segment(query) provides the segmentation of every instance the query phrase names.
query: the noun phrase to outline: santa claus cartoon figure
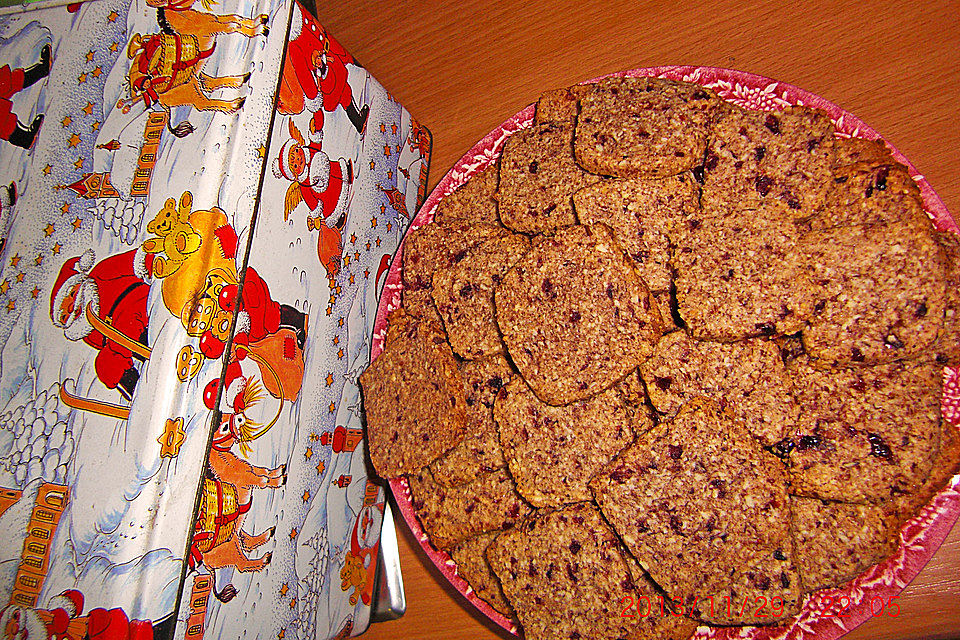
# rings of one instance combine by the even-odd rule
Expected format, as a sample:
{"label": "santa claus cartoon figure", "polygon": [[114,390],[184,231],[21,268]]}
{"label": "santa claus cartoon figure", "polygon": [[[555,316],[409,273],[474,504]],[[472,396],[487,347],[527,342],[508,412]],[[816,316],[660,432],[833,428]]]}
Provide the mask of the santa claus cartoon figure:
{"label": "santa claus cartoon figure", "polygon": [[318,131],[322,129],[324,112],[334,112],[338,106],[343,107],[351,123],[361,136],[364,132],[369,113],[369,107],[365,105],[358,109],[353,99],[352,89],[348,81],[347,64],[357,66],[356,60],[337,42],[328,36],[322,27],[311,17],[305,14],[295,5],[287,54],[283,68],[278,110],[285,114],[299,114],[306,108],[316,114]]}
{"label": "santa claus cartoon figure", "polygon": [[43,78],[47,77],[50,71],[52,51],[50,45],[44,45],[41,51],[40,60],[29,68],[23,68],[11,69],[9,65],[0,66],[0,137],[16,146],[28,149],[32,147],[43,121],[43,114],[38,114],[29,126],[23,126],[13,112],[12,98],[20,91],[31,86]]}
{"label": "santa claus cartoon figure", "polygon": [[51,600],[48,609],[33,609],[10,604],[0,612],[0,637],[12,640],[82,640],[151,640],[154,636],[152,624],[148,621],[130,620],[120,608],[111,609],[95,608],[83,616],[84,597],[78,590],[68,590]]}
{"label": "santa claus cartoon figure", "polygon": [[291,138],[282,147],[273,165],[274,174],[278,178],[292,181],[284,199],[284,220],[288,219],[290,214],[301,202],[306,204],[313,215],[306,218],[308,230],[319,230],[318,256],[331,279],[339,270],[342,245],[342,231],[345,225],[353,177],[352,161],[341,158],[333,162],[321,148],[322,130],[311,128],[311,140],[307,141],[291,119],[287,122]]}
{"label": "santa claus cartoon figure", "polygon": [[[108,257],[96,264],[94,250],[88,250],[78,257],[71,258],[62,266],[51,291],[50,314],[53,324],[62,329],[69,340],[76,341],[81,340],[99,351],[94,362],[97,378],[108,388],[118,390],[125,399],[130,400],[140,375],[133,362],[134,358],[145,359],[136,345],[147,346],[148,313],[147,304],[149,289],[147,279],[153,277],[153,255],[138,249]],[[92,321],[101,326],[102,330],[94,328]]]}

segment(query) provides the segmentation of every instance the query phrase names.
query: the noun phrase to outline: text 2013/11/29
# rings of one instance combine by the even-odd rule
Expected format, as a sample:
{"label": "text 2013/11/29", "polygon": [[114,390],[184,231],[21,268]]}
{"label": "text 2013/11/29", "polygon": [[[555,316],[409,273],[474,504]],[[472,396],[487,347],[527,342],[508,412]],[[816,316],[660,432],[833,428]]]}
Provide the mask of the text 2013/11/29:
{"label": "text 2013/11/29", "polygon": [[[764,619],[778,618],[783,615],[784,601],[782,596],[773,596],[769,598],[765,596],[745,597],[742,602],[734,602],[728,595],[715,600],[713,596],[697,597],[691,605],[684,606],[683,602],[674,599],[668,607],[661,595],[651,596],[643,595],[637,596],[627,595],[620,599],[621,617],[628,618],[642,618],[654,615],[666,616],[671,615],[680,616],[697,611],[705,614],[709,605],[709,614],[711,618],[724,614],[728,617]],[[845,618],[851,616],[851,609],[855,604],[845,594],[837,597],[826,595],[821,597],[821,604],[825,612],[823,616]],[[871,614],[875,617],[880,617],[885,614],[891,617],[897,617],[901,611],[895,595],[886,599],[876,595],[870,600]],[[839,609],[835,610],[835,605],[839,605]]]}

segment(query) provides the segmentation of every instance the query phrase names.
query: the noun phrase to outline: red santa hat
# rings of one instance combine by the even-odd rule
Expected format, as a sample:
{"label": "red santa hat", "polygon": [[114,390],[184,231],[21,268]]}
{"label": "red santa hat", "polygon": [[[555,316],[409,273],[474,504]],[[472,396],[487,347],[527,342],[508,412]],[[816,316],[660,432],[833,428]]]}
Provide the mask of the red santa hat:
{"label": "red santa hat", "polygon": [[88,249],[80,256],[69,259],[63,264],[51,290],[50,309],[50,315],[55,325],[60,326],[56,311],[61,305],[73,284],[90,278],[89,273],[95,263],[95,254],[92,249]]}
{"label": "red santa hat", "polygon": [[297,141],[291,138],[284,143],[273,165],[273,173],[277,178],[284,179],[295,182],[298,181],[299,176],[295,174],[289,164],[289,155],[291,150],[300,144]]}
{"label": "red santa hat", "polygon": [[63,592],[59,595],[52,598],[48,606],[51,609],[63,609],[67,614],[71,618],[77,617],[82,613],[84,605],[84,598],[82,592],[72,589]]}

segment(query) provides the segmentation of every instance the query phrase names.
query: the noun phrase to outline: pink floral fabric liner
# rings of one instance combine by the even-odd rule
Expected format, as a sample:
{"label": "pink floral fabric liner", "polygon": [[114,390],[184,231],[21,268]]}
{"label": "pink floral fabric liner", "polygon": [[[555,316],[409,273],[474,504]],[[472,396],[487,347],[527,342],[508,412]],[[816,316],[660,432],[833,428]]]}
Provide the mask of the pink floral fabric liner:
{"label": "pink floral fabric liner", "polygon": [[[821,640],[837,639],[873,616],[890,616],[898,606],[892,598],[917,576],[945,539],[960,514],[960,477],[959,473],[918,515],[902,527],[900,548],[894,555],[839,589],[819,591],[807,597],[800,614],[778,626],[712,628],[700,627],[694,638],[698,640],[712,639],[791,640],[816,637]],[[748,109],[775,110],[792,105],[805,105],[824,109],[834,122],[838,136],[878,139],[880,135],[856,117],[831,102],[790,84],[735,70],[708,67],[670,66],[623,71],[612,75],[628,77],[653,76],[696,83],[714,90],[724,99]],[[492,131],[465,154],[437,185],[411,224],[411,229],[431,223],[438,203],[469,178],[496,160],[506,139],[515,132],[532,125],[535,105],[530,105]],[[515,635],[519,633],[514,623],[482,601],[457,573],[456,566],[447,553],[434,548],[415,515],[406,478],[389,481],[402,515],[428,557],[459,592],[494,622]],[[372,357],[379,355],[387,328],[387,315],[400,306],[402,285],[400,275],[402,246],[387,276],[377,316],[372,346]],[[957,225],[929,183],[906,158],[888,143],[894,156],[907,167],[920,188],[925,209],[938,229],[960,233]],[[960,370],[945,367],[942,413],[952,425],[960,425]]]}

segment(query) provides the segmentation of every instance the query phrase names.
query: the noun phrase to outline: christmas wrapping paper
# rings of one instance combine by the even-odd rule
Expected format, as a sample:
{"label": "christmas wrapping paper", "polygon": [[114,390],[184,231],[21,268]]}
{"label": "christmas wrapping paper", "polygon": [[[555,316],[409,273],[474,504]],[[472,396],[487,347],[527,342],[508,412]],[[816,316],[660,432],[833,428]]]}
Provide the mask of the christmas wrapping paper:
{"label": "christmas wrapping paper", "polygon": [[0,11],[0,425],[0,623],[28,629],[29,636],[108,637],[125,631],[131,638],[326,638],[359,634],[368,625],[385,491],[367,479],[357,378],[369,360],[374,317],[388,265],[425,191],[430,135],[300,6],[285,0],[94,0],[80,4],[42,3]]}

